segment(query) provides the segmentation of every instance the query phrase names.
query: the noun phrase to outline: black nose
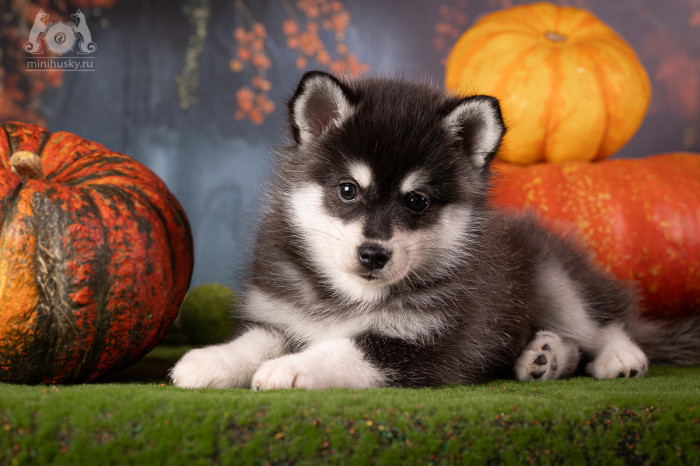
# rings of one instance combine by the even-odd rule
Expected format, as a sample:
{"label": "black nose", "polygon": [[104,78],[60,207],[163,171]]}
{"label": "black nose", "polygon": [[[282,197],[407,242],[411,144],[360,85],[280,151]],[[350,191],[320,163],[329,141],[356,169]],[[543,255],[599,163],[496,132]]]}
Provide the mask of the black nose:
{"label": "black nose", "polygon": [[358,259],[362,265],[371,271],[374,270],[383,268],[389,260],[391,255],[390,251],[376,244],[364,244],[358,248]]}

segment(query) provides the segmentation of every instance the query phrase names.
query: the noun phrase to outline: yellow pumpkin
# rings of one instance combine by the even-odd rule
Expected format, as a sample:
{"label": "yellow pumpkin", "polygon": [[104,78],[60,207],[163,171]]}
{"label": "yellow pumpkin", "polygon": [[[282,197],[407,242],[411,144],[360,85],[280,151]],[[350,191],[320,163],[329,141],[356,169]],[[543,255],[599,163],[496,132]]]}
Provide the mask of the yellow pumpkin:
{"label": "yellow pumpkin", "polygon": [[446,65],[446,86],[460,94],[490,94],[500,99],[509,130],[498,158],[522,165],[540,162],[589,161],[605,159],[620,149],[632,136],[642,122],[650,97],[650,83],[646,72],[630,46],[609,27],[585,10],[542,3],[536,3],[494,12],[484,17],[462,35],[450,53]]}

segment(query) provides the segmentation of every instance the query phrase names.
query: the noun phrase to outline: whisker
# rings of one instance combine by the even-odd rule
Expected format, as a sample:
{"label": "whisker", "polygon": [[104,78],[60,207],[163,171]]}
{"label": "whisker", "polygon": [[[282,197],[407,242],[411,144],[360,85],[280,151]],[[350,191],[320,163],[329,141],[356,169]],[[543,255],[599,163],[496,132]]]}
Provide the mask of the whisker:
{"label": "whisker", "polygon": [[329,233],[322,230],[317,229],[309,227],[304,227],[308,230],[309,230],[324,234],[340,242],[342,242],[342,239],[335,236]]}
{"label": "whisker", "polygon": [[436,246],[431,246],[433,247],[426,247],[411,249],[405,249],[406,252],[411,252],[430,251],[450,251],[450,249],[448,248]]}
{"label": "whisker", "polygon": [[340,229],[339,229],[328,215],[324,213],[324,215],[328,220],[331,225],[336,229],[343,239],[345,239],[345,237]]}
{"label": "whisker", "polygon": [[430,241],[426,239],[427,240],[424,240],[418,241],[414,243],[407,246],[406,247],[407,249],[420,244],[423,243]]}

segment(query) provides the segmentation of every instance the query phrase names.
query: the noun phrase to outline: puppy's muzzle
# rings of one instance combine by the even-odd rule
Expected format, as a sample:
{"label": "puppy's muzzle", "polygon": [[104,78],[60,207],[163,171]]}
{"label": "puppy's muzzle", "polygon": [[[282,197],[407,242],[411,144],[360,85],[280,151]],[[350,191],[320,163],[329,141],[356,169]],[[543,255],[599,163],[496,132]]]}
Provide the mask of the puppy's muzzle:
{"label": "puppy's muzzle", "polygon": [[370,273],[370,276],[373,271],[380,270],[389,262],[391,255],[391,251],[377,244],[365,243],[358,248],[358,259],[363,269]]}

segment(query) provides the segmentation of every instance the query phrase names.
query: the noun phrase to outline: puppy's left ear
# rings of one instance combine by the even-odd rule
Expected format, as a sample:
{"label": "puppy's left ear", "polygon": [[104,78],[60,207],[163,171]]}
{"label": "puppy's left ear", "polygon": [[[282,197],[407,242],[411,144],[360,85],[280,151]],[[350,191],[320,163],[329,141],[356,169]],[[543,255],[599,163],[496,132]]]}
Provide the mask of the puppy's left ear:
{"label": "puppy's left ear", "polygon": [[477,95],[464,98],[457,103],[447,114],[443,119],[443,127],[451,136],[459,141],[465,153],[470,157],[473,164],[478,168],[484,168],[491,162],[499,148],[505,132],[505,128],[498,99],[484,95]]}
{"label": "puppy's left ear", "polygon": [[350,88],[333,76],[327,73],[319,71],[312,71],[306,73],[301,79],[294,95],[288,104],[289,117],[292,134],[297,144],[303,145],[317,139],[334,127],[342,125],[355,111],[355,96]]}

